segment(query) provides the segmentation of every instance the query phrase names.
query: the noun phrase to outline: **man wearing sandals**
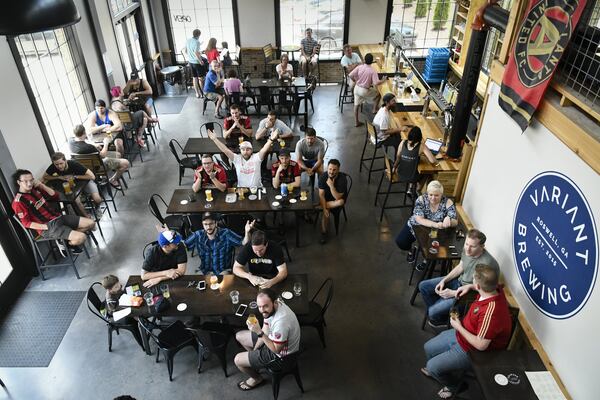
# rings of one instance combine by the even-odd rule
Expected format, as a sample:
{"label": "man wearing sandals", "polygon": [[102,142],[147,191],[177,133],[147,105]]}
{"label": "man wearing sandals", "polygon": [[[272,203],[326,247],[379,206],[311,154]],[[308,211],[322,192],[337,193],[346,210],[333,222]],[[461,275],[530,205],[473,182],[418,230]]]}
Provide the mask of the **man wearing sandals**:
{"label": "man wearing sandals", "polygon": [[424,349],[428,360],[425,368],[420,369],[422,373],[440,382],[444,387],[438,392],[438,396],[443,399],[451,398],[459,389],[460,381],[463,373],[472,367],[468,352],[499,350],[506,348],[510,339],[512,322],[507,301],[502,290],[498,285],[499,272],[494,267],[479,263],[475,268],[473,283],[459,288],[456,297],[460,297],[473,288],[479,293],[462,321],[456,316],[451,316],[450,321],[452,328],[441,333],[424,344]]}
{"label": "man wearing sandals", "polygon": [[239,389],[243,391],[251,390],[263,383],[264,379],[257,371],[269,365],[273,366],[273,361],[299,350],[301,331],[296,315],[287,305],[277,300],[277,293],[271,289],[261,289],[258,294],[256,300],[259,311],[262,315],[264,320],[262,329],[258,322],[247,321],[248,330],[238,332],[235,339],[245,348],[247,352],[239,353],[235,356],[234,362],[241,371],[250,377],[238,383]]}

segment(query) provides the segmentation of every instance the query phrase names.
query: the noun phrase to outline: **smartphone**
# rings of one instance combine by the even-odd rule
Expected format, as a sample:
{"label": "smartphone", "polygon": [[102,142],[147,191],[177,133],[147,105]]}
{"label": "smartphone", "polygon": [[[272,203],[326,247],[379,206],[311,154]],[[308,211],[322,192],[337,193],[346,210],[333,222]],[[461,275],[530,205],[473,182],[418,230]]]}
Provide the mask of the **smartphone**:
{"label": "smartphone", "polygon": [[198,290],[205,290],[206,288],[206,282],[203,280],[202,280],[198,282],[197,287]]}
{"label": "smartphone", "polygon": [[205,125],[206,129],[209,130],[214,131],[214,123],[212,122],[207,122]]}
{"label": "smartphone", "polygon": [[245,304],[240,304],[235,314],[237,316],[243,316],[247,308],[247,305]]}

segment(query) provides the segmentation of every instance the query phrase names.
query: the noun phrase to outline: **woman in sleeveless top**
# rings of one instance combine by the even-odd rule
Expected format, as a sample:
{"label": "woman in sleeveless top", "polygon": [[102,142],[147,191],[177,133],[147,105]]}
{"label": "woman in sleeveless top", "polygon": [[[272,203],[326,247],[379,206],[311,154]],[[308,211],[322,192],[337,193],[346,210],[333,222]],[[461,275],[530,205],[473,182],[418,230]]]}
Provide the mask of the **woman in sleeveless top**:
{"label": "woman in sleeveless top", "polygon": [[[143,138],[143,134],[148,124],[154,120],[144,110],[139,110],[132,113],[132,120],[133,126],[137,131],[137,142],[140,147],[145,147],[146,145]],[[110,107],[114,112],[129,112],[130,110],[124,102],[120,86],[111,87],[111,95],[113,96],[111,100]],[[132,137],[129,133],[128,138]]]}
{"label": "woman in sleeveless top", "polygon": [[430,163],[436,164],[437,162],[430,150],[422,142],[422,133],[420,128],[414,125],[408,133],[408,139],[400,142],[394,164],[394,171],[397,171],[400,181],[418,185],[419,176],[418,169],[418,164],[420,160],[420,155],[424,154]]}
{"label": "woman in sleeveless top", "polygon": [[[141,98],[140,102],[143,102],[143,106],[145,111],[147,115],[152,116],[153,106],[153,100],[152,96],[153,92],[151,87],[148,82],[140,78],[137,71],[133,71],[130,75],[130,78],[123,89],[123,94],[130,100],[137,98]],[[153,122],[158,121],[157,118],[153,118]]]}

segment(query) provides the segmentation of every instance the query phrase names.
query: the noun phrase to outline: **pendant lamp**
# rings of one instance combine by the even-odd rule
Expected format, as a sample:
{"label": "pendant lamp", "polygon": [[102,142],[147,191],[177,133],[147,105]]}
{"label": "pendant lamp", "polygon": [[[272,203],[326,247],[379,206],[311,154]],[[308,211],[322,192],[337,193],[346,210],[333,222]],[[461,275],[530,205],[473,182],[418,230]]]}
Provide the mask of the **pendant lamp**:
{"label": "pendant lamp", "polygon": [[3,3],[2,7],[3,9],[0,15],[0,35],[10,36],[43,31],[59,28],[74,24],[80,21],[81,17],[75,5],[72,0],[10,0]]}

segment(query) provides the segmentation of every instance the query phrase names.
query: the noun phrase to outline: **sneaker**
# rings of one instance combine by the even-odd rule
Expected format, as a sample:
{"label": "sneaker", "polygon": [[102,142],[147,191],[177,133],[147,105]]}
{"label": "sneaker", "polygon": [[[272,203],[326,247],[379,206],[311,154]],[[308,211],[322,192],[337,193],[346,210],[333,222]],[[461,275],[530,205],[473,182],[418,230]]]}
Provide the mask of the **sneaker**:
{"label": "sneaker", "polygon": [[55,242],[59,251],[62,256],[63,257],[67,257],[67,249],[65,245],[59,240],[56,240]]}
{"label": "sneaker", "polygon": [[427,322],[428,326],[436,330],[442,329],[446,329],[447,328],[447,324],[438,322],[436,321],[432,321],[428,319]]}
{"label": "sneaker", "polygon": [[319,243],[323,245],[324,244],[327,242],[327,234],[325,233],[321,233],[321,237],[320,238]]}
{"label": "sneaker", "polygon": [[407,262],[412,263],[415,261],[416,257],[416,250],[418,250],[414,247],[412,247],[408,253],[407,256]]}
{"label": "sneaker", "polygon": [[415,270],[421,272],[425,270],[427,265],[425,261],[421,262],[415,266]]}
{"label": "sneaker", "polygon": [[71,247],[70,245],[70,249],[72,253],[72,254],[76,255],[81,254],[83,253],[83,249],[79,246],[75,246]]}

